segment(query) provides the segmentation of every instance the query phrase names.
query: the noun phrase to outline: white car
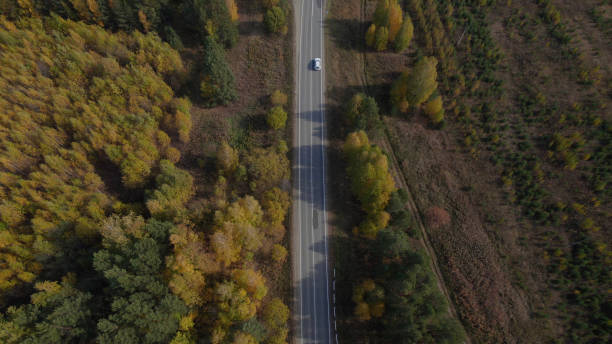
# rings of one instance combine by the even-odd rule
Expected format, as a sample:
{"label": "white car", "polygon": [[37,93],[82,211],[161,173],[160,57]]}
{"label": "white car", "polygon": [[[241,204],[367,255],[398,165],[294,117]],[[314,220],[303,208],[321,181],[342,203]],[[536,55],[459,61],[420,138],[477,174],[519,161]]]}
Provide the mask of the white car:
{"label": "white car", "polygon": [[313,70],[318,71],[322,70],[321,69],[321,59],[319,58],[314,58],[313,63],[312,61]]}

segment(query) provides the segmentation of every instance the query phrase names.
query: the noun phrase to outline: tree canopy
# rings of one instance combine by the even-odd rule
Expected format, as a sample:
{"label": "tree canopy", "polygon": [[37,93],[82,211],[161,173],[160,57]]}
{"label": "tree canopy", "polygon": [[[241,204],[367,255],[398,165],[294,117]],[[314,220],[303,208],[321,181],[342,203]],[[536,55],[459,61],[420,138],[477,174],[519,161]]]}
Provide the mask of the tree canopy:
{"label": "tree canopy", "polygon": [[345,119],[350,128],[357,130],[380,130],[383,125],[379,113],[379,108],[374,98],[366,95],[363,93],[356,93],[351,99],[347,105],[345,111]]}
{"label": "tree canopy", "polygon": [[436,65],[437,67],[437,61],[435,57],[422,57],[411,70],[404,71],[397,80],[393,83],[390,96],[392,104],[398,107],[407,108],[401,104],[404,102],[415,107],[420,105],[427,100],[434,92],[437,88],[438,84],[436,80],[437,76]]}
{"label": "tree canopy", "polygon": [[64,277],[61,283],[48,281],[40,282],[35,285],[37,292],[31,295],[31,303],[23,305],[17,307],[13,306],[9,308],[4,316],[0,315],[0,340],[7,344],[30,343],[58,343],[77,342],[92,336],[91,330],[94,324],[92,324],[91,303],[92,295],[74,288],[75,276],[69,275]]}
{"label": "tree canopy", "polygon": [[234,82],[234,75],[225,59],[225,54],[221,46],[217,43],[213,37],[209,36],[205,38],[203,47],[204,55],[202,61],[202,72],[203,74],[200,89],[206,105],[210,107],[227,104],[237,98]]}
{"label": "tree canopy", "polygon": [[[280,133],[264,132],[277,143],[270,147],[252,145],[247,149],[220,144],[216,164],[193,164],[188,144],[191,136],[191,101],[173,95],[199,83],[185,83],[188,77],[179,53],[159,38],[158,32],[175,47],[183,45],[179,35],[196,30],[202,43],[202,65],[187,64],[200,74],[203,97],[194,101],[215,107],[235,99],[233,75],[226,62],[223,47],[231,46],[237,37],[238,13],[235,0],[174,0],[148,1],[102,0],[16,1],[0,1],[0,309],[0,343],[170,343],[174,344],[215,343],[287,343],[289,310],[278,296],[277,282],[288,253],[282,242],[290,199],[286,191],[289,178],[288,148]],[[270,99],[280,107],[287,103],[286,95],[278,92]],[[178,23],[177,17],[184,21],[176,30],[168,23]],[[181,151],[189,158],[181,161]]]}
{"label": "tree canopy", "polygon": [[141,218],[129,216],[124,218],[112,217],[104,224],[103,237],[103,248],[94,254],[93,267],[108,281],[109,289],[108,299],[111,311],[107,317],[99,320],[97,326],[99,334],[97,340],[101,343],[168,343],[178,331],[179,319],[189,311],[185,304],[175,295],[171,293],[163,277],[165,262],[164,258],[169,251],[168,239],[172,225],[169,223],[150,220],[146,222]]}
{"label": "tree canopy", "polygon": [[362,235],[369,238],[374,238],[379,229],[385,228],[389,220],[389,214],[384,210],[395,187],[393,179],[389,171],[387,158],[380,149],[374,145],[370,145],[369,140],[365,132],[359,131],[348,135],[344,145],[344,152],[348,163],[347,172],[351,181],[351,189],[353,193],[360,202],[362,210],[367,214],[366,220],[364,220],[357,231]]}
{"label": "tree canopy", "polygon": [[287,119],[287,113],[281,106],[277,105],[270,109],[266,117],[266,121],[271,128],[278,130],[285,128]]}
{"label": "tree canopy", "polygon": [[411,40],[412,40],[414,27],[408,14],[403,12],[398,0],[378,0],[374,14],[372,23],[368,29],[365,37],[367,46],[375,48],[376,52],[386,50],[388,43],[392,43],[396,52],[402,52],[408,47]]}
{"label": "tree canopy", "polygon": [[[12,20],[25,17],[38,17],[54,13],[65,18],[90,24],[96,24],[112,30],[152,32],[158,32],[170,42],[179,42],[175,30],[166,24],[177,18],[191,28],[199,28],[198,32],[202,38],[206,36],[213,36],[226,46],[231,47],[236,43],[238,35],[236,21],[238,17],[236,4],[234,0],[69,0],[30,0],[26,1],[16,0],[5,0],[0,3],[0,13]],[[205,30],[206,24],[213,29],[211,33]]]}
{"label": "tree canopy", "polygon": [[0,265],[6,270],[0,279],[0,289],[5,290],[23,282],[31,282],[41,269],[41,262],[57,253],[56,243],[64,237],[87,240],[97,235],[97,228],[116,200],[104,191],[111,186],[117,188],[115,178],[127,189],[139,188],[149,181],[153,170],[171,147],[170,136],[176,127],[188,137],[189,126],[181,124],[190,121],[189,102],[174,97],[171,89],[164,81],[183,72],[183,65],[177,52],[153,34],[143,34],[139,32],[112,34],[99,27],[53,17],[44,20],[26,18],[14,24],[0,17],[0,121],[1,125],[0,144],[0,236],[3,240],[0,251]]}

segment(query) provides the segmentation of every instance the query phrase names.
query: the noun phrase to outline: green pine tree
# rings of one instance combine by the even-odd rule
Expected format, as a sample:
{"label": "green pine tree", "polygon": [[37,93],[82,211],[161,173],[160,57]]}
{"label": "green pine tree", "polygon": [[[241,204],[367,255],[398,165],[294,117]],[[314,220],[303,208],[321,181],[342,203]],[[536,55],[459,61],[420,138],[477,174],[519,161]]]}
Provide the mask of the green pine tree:
{"label": "green pine tree", "polygon": [[212,107],[219,105],[225,105],[237,98],[234,82],[234,76],[230,68],[225,59],[225,54],[222,47],[215,41],[213,37],[209,36],[204,39],[204,47],[203,66],[202,70],[203,76],[201,84],[201,92],[207,106]]}

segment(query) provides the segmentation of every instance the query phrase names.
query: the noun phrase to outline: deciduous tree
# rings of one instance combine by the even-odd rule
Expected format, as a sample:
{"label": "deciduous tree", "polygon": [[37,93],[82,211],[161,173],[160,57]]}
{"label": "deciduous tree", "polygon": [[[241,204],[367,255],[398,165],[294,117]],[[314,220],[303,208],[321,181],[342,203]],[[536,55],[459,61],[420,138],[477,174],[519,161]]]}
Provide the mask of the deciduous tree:
{"label": "deciduous tree", "polygon": [[374,46],[377,52],[378,51],[383,51],[387,48],[389,33],[388,29],[385,27],[380,26],[376,28],[376,33]]}
{"label": "deciduous tree", "polygon": [[389,42],[394,42],[399,31],[402,25],[403,17],[402,9],[397,1],[389,1],[388,12],[387,17],[388,15],[388,38]]}
{"label": "deciduous tree", "polygon": [[283,191],[276,187],[274,187],[263,194],[262,201],[262,206],[265,214],[265,218],[269,223],[274,224],[281,224],[285,219],[290,203],[289,196],[287,192]]}
{"label": "deciduous tree", "polygon": [[201,306],[205,301],[204,294],[207,275],[218,272],[220,268],[220,264],[216,261],[214,256],[206,246],[203,238],[192,229],[183,224],[173,228],[169,239],[173,247],[173,254],[166,257],[166,265],[172,274],[169,282],[169,286],[173,293],[181,298],[187,306]]}
{"label": "deciduous tree", "polygon": [[225,173],[231,173],[237,168],[238,164],[238,154],[228,143],[224,141],[218,146],[217,153],[217,161],[219,168],[219,170]]}
{"label": "deciduous tree", "polygon": [[272,248],[271,255],[273,260],[278,263],[282,264],[286,261],[287,255],[288,254],[287,249],[283,246],[278,244],[274,244]]}
{"label": "deciduous tree", "polygon": [[287,27],[285,13],[281,7],[277,6],[274,6],[267,10],[264,16],[264,22],[268,31],[272,33],[286,33]]}
{"label": "deciduous tree", "polygon": [[382,316],[384,312],[384,292],[383,288],[379,286],[371,279],[366,279],[353,289],[353,301],[356,305],[355,310],[355,314],[360,321],[365,321],[370,320],[373,316],[378,318]]}
{"label": "deciduous tree", "polygon": [[414,27],[410,15],[406,14],[403,21],[400,29],[394,41],[394,48],[396,52],[400,53],[407,49],[411,42],[413,37],[414,31]]}
{"label": "deciduous tree", "polygon": [[237,200],[228,206],[225,210],[216,212],[215,217],[215,232],[211,238],[211,245],[217,257],[217,260],[227,266],[238,260],[242,252],[254,252],[261,247],[263,238],[263,232],[260,227],[262,223],[263,212],[257,200],[251,196],[247,196]]}
{"label": "deciduous tree", "polygon": [[391,193],[395,188],[393,180],[389,172],[387,158],[378,147],[370,145],[367,135],[362,131],[349,134],[344,145],[344,149],[348,162],[347,172],[351,181],[351,188],[353,193],[361,203],[361,208],[367,215],[366,219],[359,227],[357,232],[369,238],[374,238],[377,231],[385,227],[389,220],[389,214],[384,211],[390,197]]}
{"label": "deciduous tree", "polygon": [[270,100],[273,105],[277,105],[284,106],[287,104],[287,95],[281,91],[280,90],[276,90],[270,95]]}
{"label": "deciduous tree", "polygon": [[280,106],[275,106],[267,113],[266,120],[268,124],[272,129],[279,130],[285,128],[286,123],[287,119],[287,112]]}
{"label": "deciduous tree", "polygon": [[268,290],[265,284],[265,279],[261,273],[257,271],[250,269],[237,269],[232,272],[232,277],[236,284],[247,291],[247,292],[251,298],[257,301],[261,301],[266,294]]}
{"label": "deciduous tree", "polygon": [[247,170],[250,177],[252,190],[258,193],[264,192],[269,189],[289,179],[289,162],[285,154],[280,153],[271,148],[266,149],[260,148],[254,148],[248,155],[245,160],[247,166]]}
{"label": "deciduous tree", "polygon": [[146,203],[147,208],[151,215],[159,219],[170,220],[180,216],[185,211],[184,204],[194,195],[193,179],[188,172],[175,167],[169,160],[160,160],[160,172],[156,177],[156,188],[149,192]]}
{"label": "deciduous tree", "polygon": [[403,72],[397,80],[393,84],[391,90],[391,100],[394,105],[399,106],[402,102],[406,102],[412,106],[418,106],[428,99],[437,88],[437,70],[436,72],[437,60],[433,57],[424,57],[418,61],[412,70]]}
{"label": "deciduous tree", "polygon": [[347,105],[345,112],[346,123],[352,128],[356,130],[370,130],[382,128],[382,123],[380,118],[378,105],[373,97],[369,97],[362,93],[358,93],[353,96]]}

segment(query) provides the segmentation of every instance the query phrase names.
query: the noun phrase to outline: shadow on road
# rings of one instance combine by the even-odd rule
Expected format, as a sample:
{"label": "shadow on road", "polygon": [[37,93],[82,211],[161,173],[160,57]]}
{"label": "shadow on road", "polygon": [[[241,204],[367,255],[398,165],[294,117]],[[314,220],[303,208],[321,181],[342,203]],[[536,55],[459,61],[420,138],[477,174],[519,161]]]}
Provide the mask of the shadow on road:
{"label": "shadow on road", "polygon": [[[334,340],[329,341],[331,334],[327,332],[321,333],[321,329],[333,330],[333,303],[331,290],[326,290],[325,278],[327,273],[325,261],[321,261],[313,266],[303,263],[304,270],[308,265],[308,271],[301,280],[297,283],[293,294],[296,299],[301,297],[300,307],[295,310],[296,317],[293,318],[293,328],[300,329],[294,335],[302,338],[303,342],[308,343],[334,343]],[[327,280],[331,285],[331,275]]]}

